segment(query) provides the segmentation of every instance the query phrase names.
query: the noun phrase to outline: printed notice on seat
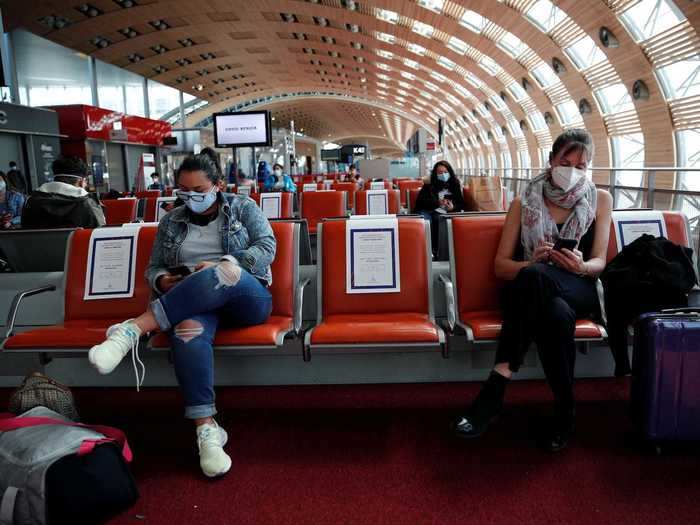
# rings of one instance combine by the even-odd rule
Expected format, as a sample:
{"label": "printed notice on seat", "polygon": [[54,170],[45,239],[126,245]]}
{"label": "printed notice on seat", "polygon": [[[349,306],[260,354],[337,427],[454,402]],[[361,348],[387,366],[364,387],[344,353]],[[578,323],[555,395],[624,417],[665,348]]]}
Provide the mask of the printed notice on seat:
{"label": "printed notice on seat", "polygon": [[373,190],[380,190],[385,189],[385,185],[383,181],[374,181],[370,183],[370,189]]}
{"label": "printed notice on seat", "polygon": [[156,201],[156,222],[159,222],[163,216],[173,209],[177,197],[170,196],[172,197],[158,197]]}
{"label": "printed notice on seat", "polygon": [[260,206],[262,211],[266,218],[270,219],[281,218],[281,207],[282,195],[279,193],[262,193],[260,196]]}
{"label": "printed notice on seat", "polygon": [[346,222],[346,292],[350,294],[371,293],[393,293],[400,292],[400,276],[398,222],[397,218],[393,216],[354,216]]}
{"label": "printed notice on seat", "polygon": [[376,190],[376,189],[366,191],[366,207],[368,215],[384,215],[388,214],[388,194],[387,190],[383,189]]}
{"label": "printed notice on seat", "polygon": [[318,188],[316,183],[306,183],[304,184],[303,185],[303,190],[301,191],[308,192],[313,191],[317,191]]}
{"label": "printed notice on seat", "polygon": [[90,239],[84,299],[89,300],[124,298],[129,298],[134,296],[137,244],[140,228],[94,229]]}
{"label": "printed notice on seat", "polygon": [[645,234],[651,235],[655,237],[667,237],[667,231],[665,221],[661,211],[649,210],[640,210],[638,211],[619,211],[613,212],[612,217],[616,239],[618,252],[638,238]]}

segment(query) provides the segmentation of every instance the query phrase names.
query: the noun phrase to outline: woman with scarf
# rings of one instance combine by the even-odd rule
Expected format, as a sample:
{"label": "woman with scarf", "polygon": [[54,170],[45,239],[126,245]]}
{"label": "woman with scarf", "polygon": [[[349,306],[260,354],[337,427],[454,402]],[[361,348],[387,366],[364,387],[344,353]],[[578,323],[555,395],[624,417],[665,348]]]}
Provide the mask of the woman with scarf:
{"label": "woman with scarf", "polygon": [[[530,182],[523,195],[512,202],[506,218],[494,265],[496,277],[506,281],[501,298],[503,321],[496,354],[496,364],[467,413],[454,422],[454,431],[459,437],[473,438],[481,435],[501,410],[506,387],[513,373],[517,372],[532,341],[536,343],[542,367],[555,399],[555,414],[541,444],[550,451],[557,451],[566,447],[574,425],[573,377],[576,351],[574,338],[576,320],[596,315],[599,309],[595,280],[605,266],[611,217],[612,197],[607,191],[596,189],[587,172],[595,151],[590,134],[583,130],[568,130],[557,138],[550,154],[550,168]],[[574,249],[554,247],[558,239],[573,239],[577,245]]]}
{"label": "woman with scarf", "polygon": [[431,232],[432,250],[435,255],[438,250],[440,215],[459,212],[466,210],[461,184],[450,164],[446,161],[439,161],[434,166],[431,172],[429,184],[424,184],[417,197],[415,209],[415,213],[422,215],[424,219],[431,222]]}

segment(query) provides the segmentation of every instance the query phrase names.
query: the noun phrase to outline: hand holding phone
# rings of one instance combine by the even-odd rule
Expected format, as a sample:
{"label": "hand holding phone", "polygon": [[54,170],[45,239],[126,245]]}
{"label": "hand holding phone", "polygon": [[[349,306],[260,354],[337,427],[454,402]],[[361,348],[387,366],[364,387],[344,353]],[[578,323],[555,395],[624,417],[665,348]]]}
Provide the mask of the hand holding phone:
{"label": "hand holding phone", "polygon": [[184,265],[180,265],[180,266],[171,267],[167,269],[168,273],[172,275],[178,275],[184,277],[189,276],[192,272],[191,270],[188,266]]}
{"label": "hand holding phone", "polygon": [[556,240],[554,245],[552,249],[557,251],[561,251],[563,249],[567,249],[573,251],[576,247],[579,242],[575,239],[563,238],[561,237]]}

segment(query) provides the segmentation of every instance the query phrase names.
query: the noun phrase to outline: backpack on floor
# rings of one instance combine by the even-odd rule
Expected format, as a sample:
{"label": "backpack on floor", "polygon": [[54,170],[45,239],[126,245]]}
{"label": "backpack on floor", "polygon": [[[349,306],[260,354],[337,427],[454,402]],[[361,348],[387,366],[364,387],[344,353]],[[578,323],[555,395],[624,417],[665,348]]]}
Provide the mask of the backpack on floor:
{"label": "backpack on floor", "polygon": [[97,523],[133,504],[138,497],[138,490],[126,463],[133,459],[125,436],[119,429],[103,426],[90,426],[76,423],[45,407],[38,406],[16,417],[12,414],[0,414],[0,510],[0,525],[29,525]]}

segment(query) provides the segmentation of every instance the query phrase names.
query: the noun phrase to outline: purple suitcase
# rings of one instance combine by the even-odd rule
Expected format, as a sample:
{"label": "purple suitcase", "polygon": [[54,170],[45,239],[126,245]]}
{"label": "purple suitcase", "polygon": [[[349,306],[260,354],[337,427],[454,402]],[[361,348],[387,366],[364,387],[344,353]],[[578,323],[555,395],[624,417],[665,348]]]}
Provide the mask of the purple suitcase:
{"label": "purple suitcase", "polygon": [[680,309],[675,311],[645,314],[639,317],[635,323],[633,353],[633,373],[631,398],[633,417],[645,437],[653,442],[700,440],[700,309]]}

